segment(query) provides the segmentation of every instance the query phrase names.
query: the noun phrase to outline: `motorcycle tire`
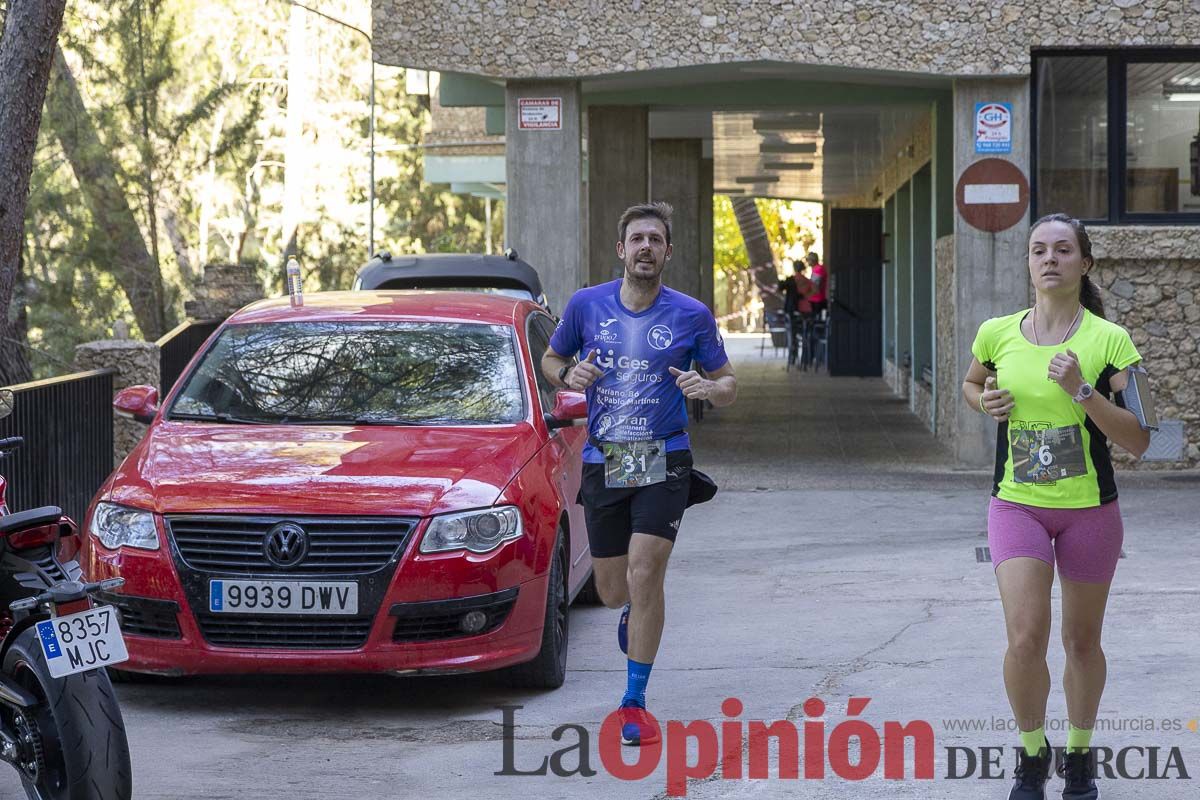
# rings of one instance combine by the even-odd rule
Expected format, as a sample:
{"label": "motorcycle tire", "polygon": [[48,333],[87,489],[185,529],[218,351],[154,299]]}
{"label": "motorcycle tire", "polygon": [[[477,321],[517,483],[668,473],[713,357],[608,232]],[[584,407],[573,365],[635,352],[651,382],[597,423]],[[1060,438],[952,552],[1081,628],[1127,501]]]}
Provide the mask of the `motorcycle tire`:
{"label": "motorcycle tire", "polygon": [[116,695],[105,670],[99,669],[58,678],[50,676],[34,626],[21,632],[8,649],[2,665],[2,671],[38,697],[40,702],[30,713],[41,739],[44,766],[35,782],[21,772],[22,781],[29,800],[129,800],[132,795],[131,765],[127,737]]}

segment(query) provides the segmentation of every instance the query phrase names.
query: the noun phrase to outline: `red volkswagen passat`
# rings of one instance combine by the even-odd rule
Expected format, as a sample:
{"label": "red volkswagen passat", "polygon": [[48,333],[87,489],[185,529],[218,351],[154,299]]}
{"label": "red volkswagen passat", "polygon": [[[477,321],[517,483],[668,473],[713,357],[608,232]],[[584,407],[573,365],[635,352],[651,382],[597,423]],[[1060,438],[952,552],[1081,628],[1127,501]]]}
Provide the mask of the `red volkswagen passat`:
{"label": "red volkswagen passat", "polygon": [[569,602],[588,584],[591,566],[581,508],[575,504],[585,428],[573,423],[587,415],[583,394],[554,390],[537,368],[555,324],[539,304],[498,294],[438,291],[356,292],[306,295],[299,307],[284,299],[257,302],[233,315],[205,344],[160,407],[153,387],[124,388],[113,403],[118,411],[149,423],[148,433],[100,490],[90,509],[82,559],[89,578],[124,577],[122,591],[104,598],[119,608],[130,655],[125,670],[165,674],[265,672],[464,672],[508,667],[516,685],[556,688],[565,678]]}

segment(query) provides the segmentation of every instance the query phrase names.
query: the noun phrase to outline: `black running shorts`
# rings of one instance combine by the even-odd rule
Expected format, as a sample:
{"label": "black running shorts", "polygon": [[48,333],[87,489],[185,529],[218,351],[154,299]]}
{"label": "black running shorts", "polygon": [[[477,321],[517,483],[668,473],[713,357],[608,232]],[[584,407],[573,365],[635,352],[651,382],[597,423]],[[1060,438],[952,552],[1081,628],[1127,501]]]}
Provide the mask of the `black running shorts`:
{"label": "black running shorts", "polygon": [[633,532],[654,535],[674,542],[688,500],[692,461],[692,452],[685,450],[667,453],[667,480],[661,483],[632,488],[609,488],[605,486],[604,464],[583,463],[580,498],[584,507],[591,554],[595,559],[627,555]]}

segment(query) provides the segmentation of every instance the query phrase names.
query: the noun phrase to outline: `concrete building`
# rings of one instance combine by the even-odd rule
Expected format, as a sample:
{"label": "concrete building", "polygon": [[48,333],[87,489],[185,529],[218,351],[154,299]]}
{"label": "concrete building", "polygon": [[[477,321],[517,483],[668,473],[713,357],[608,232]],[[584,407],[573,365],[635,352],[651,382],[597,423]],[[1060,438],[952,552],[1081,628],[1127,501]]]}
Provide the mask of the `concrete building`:
{"label": "concrete building", "polygon": [[483,184],[506,195],[507,241],[538,268],[557,308],[575,287],[615,275],[614,224],[621,208],[646,198],[667,199],[677,207],[676,256],[668,282],[711,303],[711,194],[819,200],[827,210],[823,258],[831,270],[835,300],[831,354],[835,375],[881,375],[964,464],[988,464],[995,437],[985,419],[962,406],[958,389],[979,322],[1027,306],[1031,294],[1025,256],[1029,222],[1042,214],[1062,210],[1089,221],[1109,315],[1130,330],[1156,383],[1163,429],[1154,439],[1155,466],[1200,466],[1200,402],[1193,377],[1200,367],[1200,0],[1067,0],[1063,3],[867,2],[557,0],[553,2],[373,0],[374,53],[378,62],[441,73],[440,106],[477,109],[487,135],[504,135],[504,146],[456,172],[456,184]]}

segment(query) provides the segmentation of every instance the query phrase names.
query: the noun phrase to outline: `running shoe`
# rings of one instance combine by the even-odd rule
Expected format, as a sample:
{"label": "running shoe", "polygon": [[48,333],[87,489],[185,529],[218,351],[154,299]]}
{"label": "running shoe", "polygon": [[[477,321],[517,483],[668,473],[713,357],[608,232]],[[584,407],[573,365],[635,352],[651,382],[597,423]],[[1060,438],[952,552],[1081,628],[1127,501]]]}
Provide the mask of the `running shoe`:
{"label": "running shoe", "polygon": [[652,721],[644,705],[635,700],[629,700],[622,703],[619,709],[619,718],[622,724],[621,734],[622,738],[622,744],[628,746],[638,746],[652,744],[659,742],[661,738],[660,732],[656,723]]}
{"label": "running shoe", "polygon": [[1065,778],[1065,783],[1062,795],[1063,800],[1098,800],[1099,792],[1095,782],[1096,764],[1094,751],[1090,750],[1083,752],[1068,752],[1059,767],[1059,774]]}
{"label": "running shoe", "polygon": [[1015,771],[1014,784],[1009,796],[1009,800],[1045,800],[1045,785],[1049,776],[1053,760],[1053,751],[1048,741],[1037,756],[1029,756],[1022,747],[1019,752],[1019,763]]}
{"label": "running shoe", "polygon": [[628,626],[631,604],[627,603],[623,608],[619,620],[617,634],[619,647],[622,653],[627,654],[628,640]]}

